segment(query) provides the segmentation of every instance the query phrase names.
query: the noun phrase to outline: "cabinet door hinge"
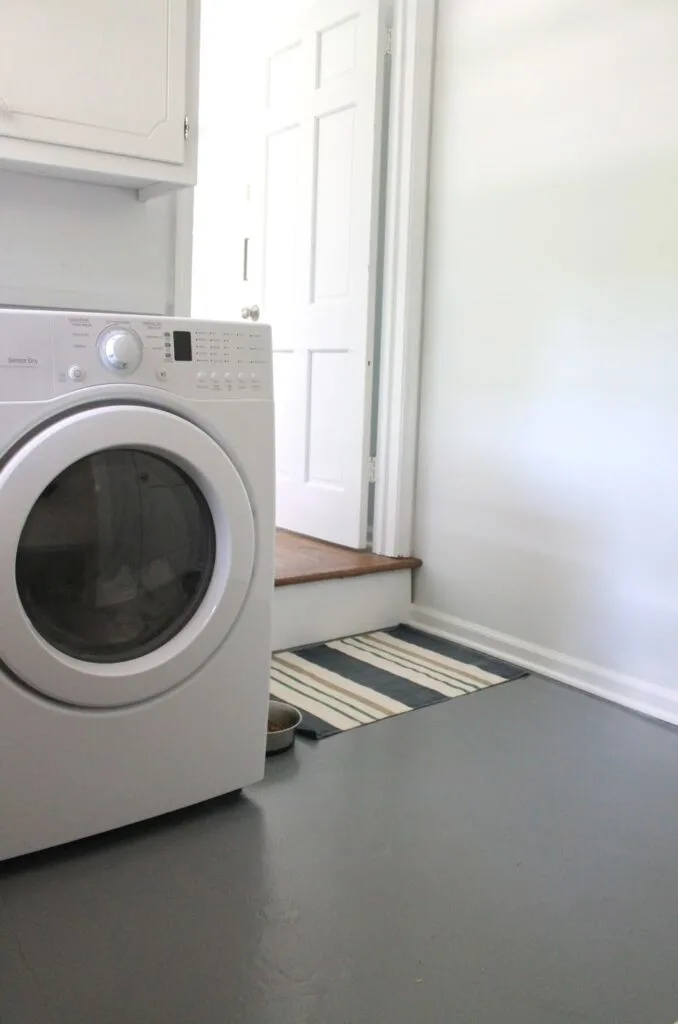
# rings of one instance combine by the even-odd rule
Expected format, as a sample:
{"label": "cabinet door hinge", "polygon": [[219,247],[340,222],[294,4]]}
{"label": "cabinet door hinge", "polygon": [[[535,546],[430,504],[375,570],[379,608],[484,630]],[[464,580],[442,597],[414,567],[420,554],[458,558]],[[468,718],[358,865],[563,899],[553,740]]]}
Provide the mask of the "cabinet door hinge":
{"label": "cabinet door hinge", "polygon": [[183,125],[183,129],[184,139],[187,140],[190,134],[190,124],[189,119],[187,114],[184,119]]}
{"label": "cabinet door hinge", "polygon": [[386,56],[392,56],[392,51],[393,31],[391,27],[388,27],[386,34]]}
{"label": "cabinet door hinge", "polygon": [[377,461],[375,456],[371,456],[368,460],[368,480],[370,484],[376,483],[377,477]]}

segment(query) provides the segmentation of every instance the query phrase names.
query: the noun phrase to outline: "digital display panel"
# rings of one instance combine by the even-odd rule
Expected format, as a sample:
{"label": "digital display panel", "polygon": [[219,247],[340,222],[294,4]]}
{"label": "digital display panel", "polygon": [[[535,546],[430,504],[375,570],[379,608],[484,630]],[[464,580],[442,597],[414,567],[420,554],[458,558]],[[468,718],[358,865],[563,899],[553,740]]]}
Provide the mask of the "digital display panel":
{"label": "digital display panel", "polygon": [[173,331],[174,357],[175,361],[192,361],[192,346],[191,333],[188,331]]}

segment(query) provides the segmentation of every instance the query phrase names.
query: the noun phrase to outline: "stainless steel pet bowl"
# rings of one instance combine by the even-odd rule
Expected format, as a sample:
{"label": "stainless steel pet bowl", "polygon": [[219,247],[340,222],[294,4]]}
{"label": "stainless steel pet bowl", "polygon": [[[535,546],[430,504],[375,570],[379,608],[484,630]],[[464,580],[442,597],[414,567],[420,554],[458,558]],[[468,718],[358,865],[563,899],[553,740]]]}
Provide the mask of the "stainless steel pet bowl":
{"label": "stainless steel pet bowl", "polygon": [[275,724],[278,728],[267,733],[267,755],[281,752],[288,749],[294,744],[296,730],[302,720],[302,715],[295,707],[282,702],[271,699],[269,703],[268,714],[268,722]]}

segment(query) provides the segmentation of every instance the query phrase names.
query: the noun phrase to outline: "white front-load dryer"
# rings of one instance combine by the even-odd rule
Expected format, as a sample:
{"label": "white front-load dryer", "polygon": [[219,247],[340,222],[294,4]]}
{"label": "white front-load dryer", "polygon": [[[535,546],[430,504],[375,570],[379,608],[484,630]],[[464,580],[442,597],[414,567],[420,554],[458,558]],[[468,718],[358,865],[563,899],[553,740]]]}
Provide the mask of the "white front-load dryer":
{"label": "white front-load dryer", "polygon": [[264,326],[131,316],[0,310],[0,860],[123,826],[238,789],[262,778],[265,754],[274,542],[274,449],[270,328]]}

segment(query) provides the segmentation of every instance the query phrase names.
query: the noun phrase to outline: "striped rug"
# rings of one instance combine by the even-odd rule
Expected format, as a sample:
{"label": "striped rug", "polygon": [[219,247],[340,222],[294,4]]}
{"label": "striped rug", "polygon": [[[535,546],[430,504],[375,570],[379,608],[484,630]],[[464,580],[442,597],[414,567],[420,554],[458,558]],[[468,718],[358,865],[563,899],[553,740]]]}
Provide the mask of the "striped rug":
{"label": "striped rug", "polygon": [[304,714],[300,732],[318,739],[466,694],[472,693],[526,674],[522,669],[402,624],[393,629],[356,636],[273,656],[271,672],[271,696],[296,706]]}

